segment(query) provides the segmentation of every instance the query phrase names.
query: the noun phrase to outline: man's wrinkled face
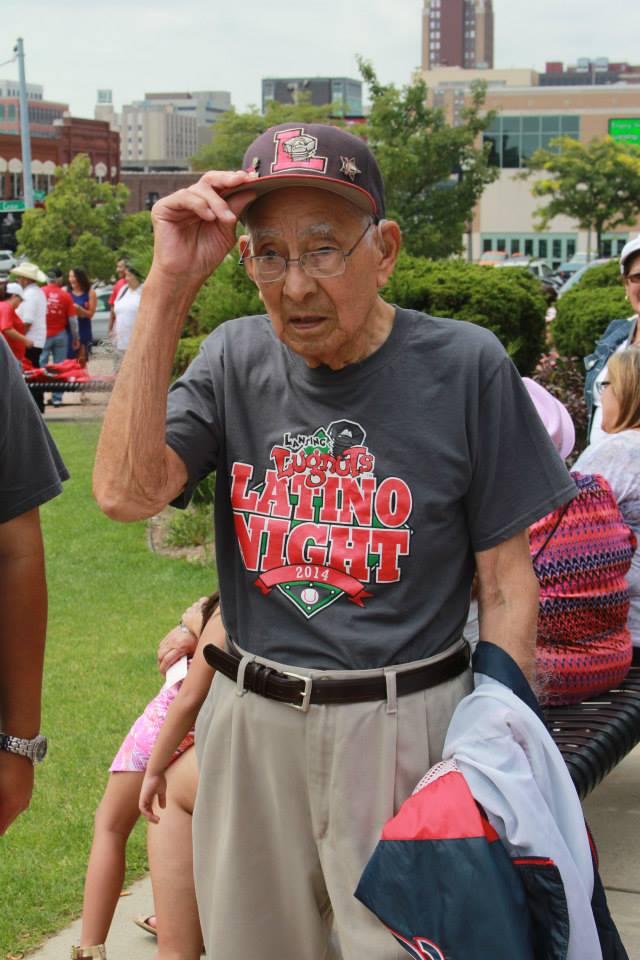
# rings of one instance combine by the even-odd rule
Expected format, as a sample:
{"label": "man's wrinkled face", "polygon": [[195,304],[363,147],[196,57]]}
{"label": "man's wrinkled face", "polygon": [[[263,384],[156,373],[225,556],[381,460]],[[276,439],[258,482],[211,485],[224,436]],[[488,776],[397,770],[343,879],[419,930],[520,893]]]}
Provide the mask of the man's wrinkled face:
{"label": "man's wrinkled face", "polygon": [[294,260],[309,253],[332,250],[348,252],[362,236],[354,252],[344,261],[344,273],[330,278],[309,276],[297,262],[288,264],[285,275],[273,282],[265,282],[258,277],[251,261],[246,264],[249,274],[256,283],[277,337],[314,367],[321,363],[339,367],[358,353],[358,344],[366,339],[378,301],[380,251],[375,236],[376,227],[366,228],[371,219],[351,203],[324,190],[306,187],[296,187],[275,191],[261,198],[252,205],[247,217],[251,246],[247,253],[257,257],[278,256]]}

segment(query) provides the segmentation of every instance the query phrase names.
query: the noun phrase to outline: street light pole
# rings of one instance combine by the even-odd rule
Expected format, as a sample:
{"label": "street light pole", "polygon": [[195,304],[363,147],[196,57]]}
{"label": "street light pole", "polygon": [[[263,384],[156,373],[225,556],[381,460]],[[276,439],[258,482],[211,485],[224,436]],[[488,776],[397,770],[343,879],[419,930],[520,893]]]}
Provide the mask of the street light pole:
{"label": "street light pole", "polygon": [[17,56],[19,71],[19,93],[20,115],[20,126],[23,170],[23,188],[25,208],[31,210],[34,206],[32,173],[31,164],[31,151],[28,106],[24,59],[24,46],[22,38],[18,38],[14,51]]}

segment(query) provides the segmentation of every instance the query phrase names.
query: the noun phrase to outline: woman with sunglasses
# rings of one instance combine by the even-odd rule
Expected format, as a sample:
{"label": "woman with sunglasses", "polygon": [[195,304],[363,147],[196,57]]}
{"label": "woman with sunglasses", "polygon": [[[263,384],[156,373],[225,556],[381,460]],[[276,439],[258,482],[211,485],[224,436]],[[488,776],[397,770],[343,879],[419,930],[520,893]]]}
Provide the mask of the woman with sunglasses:
{"label": "woman with sunglasses", "polygon": [[620,270],[627,298],[634,312],[632,316],[626,319],[617,319],[611,322],[603,335],[596,345],[594,352],[584,360],[586,370],[585,385],[585,397],[589,418],[587,436],[590,444],[599,443],[607,435],[602,426],[602,409],[600,399],[600,384],[608,379],[607,362],[613,354],[635,344],[640,346],[640,327],[638,323],[638,314],[640,314],[640,235],[625,245],[620,256]]}

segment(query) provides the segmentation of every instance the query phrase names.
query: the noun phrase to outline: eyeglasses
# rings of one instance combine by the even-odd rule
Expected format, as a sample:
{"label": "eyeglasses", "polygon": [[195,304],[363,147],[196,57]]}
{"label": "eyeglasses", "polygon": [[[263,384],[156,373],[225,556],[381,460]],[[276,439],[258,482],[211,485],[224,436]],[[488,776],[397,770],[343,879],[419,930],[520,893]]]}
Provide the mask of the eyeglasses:
{"label": "eyeglasses", "polygon": [[604,380],[596,383],[596,390],[599,396],[602,394],[605,388],[609,386],[611,382],[607,380]]}
{"label": "eyeglasses", "polygon": [[263,256],[241,256],[239,266],[251,261],[255,281],[262,283],[270,283],[279,281],[283,278],[290,264],[297,263],[306,275],[315,278],[330,278],[340,276],[345,272],[347,259],[352,255],[375,221],[370,221],[364,231],[348,251],[337,248],[329,247],[307,252],[296,258],[286,258],[280,255],[270,254]]}
{"label": "eyeglasses", "polygon": [[627,282],[636,285],[640,284],[640,271],[629,275],[625,278]]}

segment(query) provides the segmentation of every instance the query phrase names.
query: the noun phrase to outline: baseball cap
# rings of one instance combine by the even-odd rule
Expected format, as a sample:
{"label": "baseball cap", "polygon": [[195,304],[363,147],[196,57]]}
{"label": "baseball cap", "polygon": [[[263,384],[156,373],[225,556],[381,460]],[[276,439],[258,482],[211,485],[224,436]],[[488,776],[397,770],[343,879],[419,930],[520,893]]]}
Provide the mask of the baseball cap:
{"label": "baseball cap", "polygon": [[6,293],[9,295],[16,295],[23,299],[24,299],[23,289],[17,282],[11,282],[6,285]]}
{"label": "baseball cap", "polygon": [[575,431],[572,419],[566,407],[544,387],[528,377],[523,377],[523,382],[536,409],[556,449],[562,458],[566,459],[573,449],[575,442]]}
{"label": "baseball cap", "polygon": [[308,186],[325,190],[348,200],[377,219],[382,219],[385,213],[383,180],[375,158],[363,140],[338,127],[323,124],[290,122],[272,127],[256,138],[246,151],[243,160],[243,168],[259,174],[254,181],[224,192],[225,197],[250,189],[258,198],[274,190],[297,186]]}
{"label": "baseball cap", "polygon": [[54,267],[47,272],[47,278],[51,281],[55,281],[60,279],[63,277],[63,273],[61,269],[57,267]]}
{"label": "baseball cap", "polygon": [[626,243],[621,252],[619,260],[621,273],[624,273],[625,262],[630,256],[640,251],[640,235],[637,236]]}

